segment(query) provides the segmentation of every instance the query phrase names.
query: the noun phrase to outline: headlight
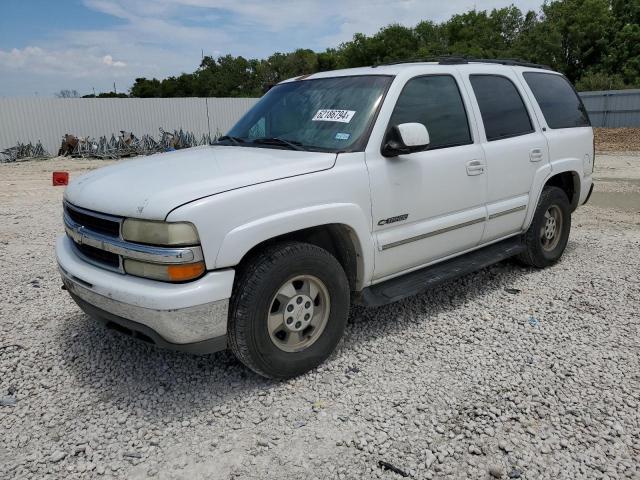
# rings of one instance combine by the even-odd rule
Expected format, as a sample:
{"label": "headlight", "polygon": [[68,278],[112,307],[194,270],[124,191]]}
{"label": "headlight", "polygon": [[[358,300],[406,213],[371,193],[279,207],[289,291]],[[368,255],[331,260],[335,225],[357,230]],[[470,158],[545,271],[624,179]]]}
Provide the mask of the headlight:
{"label": "headlight", "polygon": [[134,219],[127,219],[123,222],[122,229],[122,235],[125,240],[133,242],[153,245],[168,246],[180,246],[195,245],[199,244],[199,238],[195,227],[192,223],[182,222],[171,223],[165,222],[140,220]]}
{"label": "headlight", "polygon": [[199,262],[187,264],[175,264],[171,265],[150,263],[129,259],[124,259],[124,268],[126,273],[137,276],[156,280],[172,282],[180,282],[193,280],[201,276],[205,271],[205,266],[203,262]]}

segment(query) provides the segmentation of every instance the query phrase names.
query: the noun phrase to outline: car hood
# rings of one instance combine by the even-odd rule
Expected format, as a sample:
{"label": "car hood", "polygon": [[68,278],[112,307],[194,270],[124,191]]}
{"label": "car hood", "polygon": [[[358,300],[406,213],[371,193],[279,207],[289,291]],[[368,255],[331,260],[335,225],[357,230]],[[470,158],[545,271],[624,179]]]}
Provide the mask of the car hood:
{"label": "car hood", "polygon": [[194,200],[232,190],[274,180],[311,173],[332,168],[337,156],[333,153],[311,152],[264,148],[221,146],[202,146],[173,152],[161,153],[138,159],[124,160],[110,166],[95,170],[72,181],[65,192],[65,199],[74,205],[99,212],[123,216],[159,220],[163,220],[172,209]]}

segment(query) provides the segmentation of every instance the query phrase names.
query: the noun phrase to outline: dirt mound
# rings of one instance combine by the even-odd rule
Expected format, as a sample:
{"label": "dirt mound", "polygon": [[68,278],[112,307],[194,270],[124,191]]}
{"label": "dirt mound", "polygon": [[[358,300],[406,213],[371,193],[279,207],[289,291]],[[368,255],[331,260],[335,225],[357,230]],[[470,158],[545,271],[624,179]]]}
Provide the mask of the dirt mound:
{"label": "dirt mound", "polygon": [[640,128],[595,128],[596,151],[600,152],[611,151],[640,151]]}

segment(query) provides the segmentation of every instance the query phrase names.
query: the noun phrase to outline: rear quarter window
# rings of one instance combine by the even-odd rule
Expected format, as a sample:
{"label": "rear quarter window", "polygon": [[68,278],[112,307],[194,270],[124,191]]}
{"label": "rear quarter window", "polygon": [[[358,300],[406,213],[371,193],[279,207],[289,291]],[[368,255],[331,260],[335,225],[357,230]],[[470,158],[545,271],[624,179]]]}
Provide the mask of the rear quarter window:
{"label": "rear quarter window", "polygon": [[568,80],[563,76],[549,73],[525,72],[523,75],[539,106],[549,127],[555,129],[590,126],[590,122],[585,108],[580,98]]}

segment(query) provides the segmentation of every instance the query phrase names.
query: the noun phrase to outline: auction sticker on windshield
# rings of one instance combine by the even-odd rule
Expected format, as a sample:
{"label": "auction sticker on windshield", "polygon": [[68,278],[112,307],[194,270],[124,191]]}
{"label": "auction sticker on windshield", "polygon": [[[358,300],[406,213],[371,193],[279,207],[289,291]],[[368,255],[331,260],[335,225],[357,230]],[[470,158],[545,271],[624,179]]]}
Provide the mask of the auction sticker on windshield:
{"label": "auction sticker on windshield", "polygon": [[347,110],[327,109],[319,109],[316,113],[312,119],[312,121],[327,121],[336,122],[349,123],[356,112],[356,111]]}

